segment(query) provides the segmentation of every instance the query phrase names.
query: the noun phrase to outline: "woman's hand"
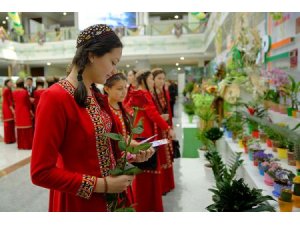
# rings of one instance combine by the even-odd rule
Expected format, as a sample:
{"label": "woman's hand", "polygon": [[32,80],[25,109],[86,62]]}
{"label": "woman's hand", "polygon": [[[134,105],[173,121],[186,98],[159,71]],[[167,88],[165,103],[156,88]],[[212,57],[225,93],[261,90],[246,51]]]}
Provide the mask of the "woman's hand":
{"label": "woman's hand", "polygon": [[170,129],[169,131],[169,135],[173,141],[174,140],[176,139],[176,135],[173,129]]}
{"label": "woman's hand", "polygon": [[106,182],[107,184],[105,184],[104,178],[98,178],[97,180],[97,184],[95,189],[94,192],[103,193],[105,192],[105,186],[107,185],[107,193],[120,193],[126,190],[129,185],[131,185],[132,181],[134,178],[134,176],[128,175],[121,175],[119,176],[107,176],[106,178]]}

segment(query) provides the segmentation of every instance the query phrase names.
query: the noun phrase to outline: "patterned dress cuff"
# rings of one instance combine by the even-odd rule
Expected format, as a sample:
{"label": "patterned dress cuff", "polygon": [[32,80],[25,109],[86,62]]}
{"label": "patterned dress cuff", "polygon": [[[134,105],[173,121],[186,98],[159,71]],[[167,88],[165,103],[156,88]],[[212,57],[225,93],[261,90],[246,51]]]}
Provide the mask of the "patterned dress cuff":
{"label": "patterned dress cuff", "polygon": [[76,195],[83,198],[87,199],[91,199],[90,198],[96,185],[97,179],[97,177],[95,176],[83,175],[82,180],[82,182],[80,188],[78,190]]}

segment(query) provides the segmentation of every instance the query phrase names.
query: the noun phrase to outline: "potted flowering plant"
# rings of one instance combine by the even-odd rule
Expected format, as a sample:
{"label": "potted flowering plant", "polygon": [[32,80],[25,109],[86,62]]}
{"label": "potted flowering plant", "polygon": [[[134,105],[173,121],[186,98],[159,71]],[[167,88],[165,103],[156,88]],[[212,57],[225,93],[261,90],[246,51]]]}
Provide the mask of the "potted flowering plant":
{"label": "potted flowering plant", "polygon": [[261,163],[265,161],[269,161],[273,158],[273,154],[267,154],[262,151],[257,151],[259,152],[255,152],[253,156],[254,161],[254,165],[257,166]]}
{"label": "potted flowering plant", "polygon": [[252,139],[248,141],[248,155],[250,160],[253,161],[254,159],[253,157],[255,153],[259,152],[263,152],[264,151],[261,146],[258,140],[256,139]]}
{"label": "potted flowering plant", "polygon": [[278,197],[280,194],[282,189],[291,189],[292,187],[292,182],[295,175],[292,171],[286,169],[280,168],[275,171],[274,186],[274,188],[273,192],[272,192],[275,197]]}
{"label": "potted flowering plant", "polygon": [[274,184],[275,174],[277,170],[281,169],[281,167],[279,163],[273,161],[267,164],[265,164],[264,176],[264,180],[265,184],[267,184],[269,186],[273,186]]}

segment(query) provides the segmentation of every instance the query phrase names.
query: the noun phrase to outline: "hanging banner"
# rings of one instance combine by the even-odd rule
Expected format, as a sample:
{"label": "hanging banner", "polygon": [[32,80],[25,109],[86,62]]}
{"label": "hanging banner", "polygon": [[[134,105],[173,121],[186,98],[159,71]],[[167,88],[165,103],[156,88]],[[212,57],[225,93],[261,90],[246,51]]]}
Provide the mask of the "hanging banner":
{"label": "hanging banner", "polygon": [[22,25],[21,22],[19,14],[16,12],[8,12],[9,19],[10,19],[12,23],[12,27],[19,36],[22,36],[24,34],[24,30]]}

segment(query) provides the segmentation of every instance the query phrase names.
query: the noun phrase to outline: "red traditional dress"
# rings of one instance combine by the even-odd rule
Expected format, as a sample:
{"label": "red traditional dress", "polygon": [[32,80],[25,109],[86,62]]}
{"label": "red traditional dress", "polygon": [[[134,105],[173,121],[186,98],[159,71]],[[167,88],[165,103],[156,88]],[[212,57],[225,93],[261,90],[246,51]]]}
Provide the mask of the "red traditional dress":
{"label": "red traditional dress", "polygon": [[15,122],[17,130],[17,139],[18,149],[31,149],[32,147],[33,134],[32,121],[32,117],[30,112],[31,108],[31,105],[29,97],[27,90],[21,88],[17,88],[17,89],[13,91],[13,98],[15,105]]}
{"label": "red traditional dress", "polygon": [[134,91],[136,87],[131,84],[130,84],[127,91],[127,94],[124,100],[123,101],[123,105],[126,110],[130,115],[131,113],[132,115],[133,111],[130,107],[129,104],[130,96],[132,95],[132,91]]}
{"label": "red traditional dress", "polygon": [[93,192],[98,177],[104,177],[108,176],[111,169],[115,168],[116,164],[116,160],[120,157],[120,153],[116,148],[116,143],[111,141],[102,134],[116,131],[108,104],[107,99],[103,99],[101,107],[97,100],[103,95],[94,93],[94,95],[87,98],[89,104],[86,108],[79,107],[74,98],[74,93],[75,89],[68,80],[62,80],[55,84],[45,91],[41,97],[36,114],[36,124],[31,162],[31,177],[34,184],[50,189],[50,198],[49,211],[110,211],[111,205],[107,202],[105,194]]}
{"label": "red traditional dress", "polygon": [[12,111],[11,108],[13,108],[13,99],[12,92],[10,88],[5,87],[3,88],[2,97],[2,114],[4,129],[4,143],[8,144],[10,143],[14,143],[16,142],[15,131],[15,127],[14,116]]}
{"label": "red traditional dress", "polygon": [[39,103],[40,98],[41,94],[47,89],[36,89],[33,93],[34,100],[33,105],[34,103],[34,110],[36,111],[38,103]]}
{"label": "red traditional dress", "polygon": [[[135,199],[137,203],[136,207],[137,211],[146,212],[150,211],[161,212],[163,211],[162,197],[161,182],[161,168],[159,159],[157,156],[157,166],[155,170],[146,170],[142,173],[137,175],[134,183],[133,184]],[[166,122],[160,115],[156,108],[154,103],[150,92],[142,90],[136,90],[131,93],[129,102],[128,103],[131,107],[135,106],[140,108],[139,109],[135,123],[136,124],[141,118],[143,122],[144,130],[140,137],[147,138],[153,136],[155,133],[155,129],[154,125],[155,123],[163,130],[168,130],[169,126]]]}
{"label": "red traditional dress", "polygon": [[[169,192],[173,189],[175,188],[174,174],[173,169],[173,151],[171,139],[169,136],[168,132],[164,131],[160,127],[156,125],[156,127],[158,135],[158,139],[162,139],[166,138],[170,140],[170,143],[166,145],[159,146],[158,156],[160,160],[162,171],[162,189],[163,193],[165,193]],[[158,110],[160,114],[168,114],[169,116],[169,125],[172,126],[172,119],[171,108],[169,102],[170,102],[170,98],[168,94],[168,92],[159,92],[161,93],[154,94],[154,99]]]}
{"label": "red traditional dress", "polygon": [[[128,136],[128,133],[126,127],[124,119],[124,114],[123,116],[122,109],[125,114],[125,110],[124,108],[116,109],[111,106],[110,105],[110,109],[112,113],[114,122],[115,122],[116,126],[117,129],[119,134],[122,134],[123,137],[125,137],[125,140]],[[135,203],[133,191],[131,186],[129,186],[127,190],[128,204],[129,205],[133,204]],[[121,106],[123,105],[119,104],[120,107],[123,107]]]}

